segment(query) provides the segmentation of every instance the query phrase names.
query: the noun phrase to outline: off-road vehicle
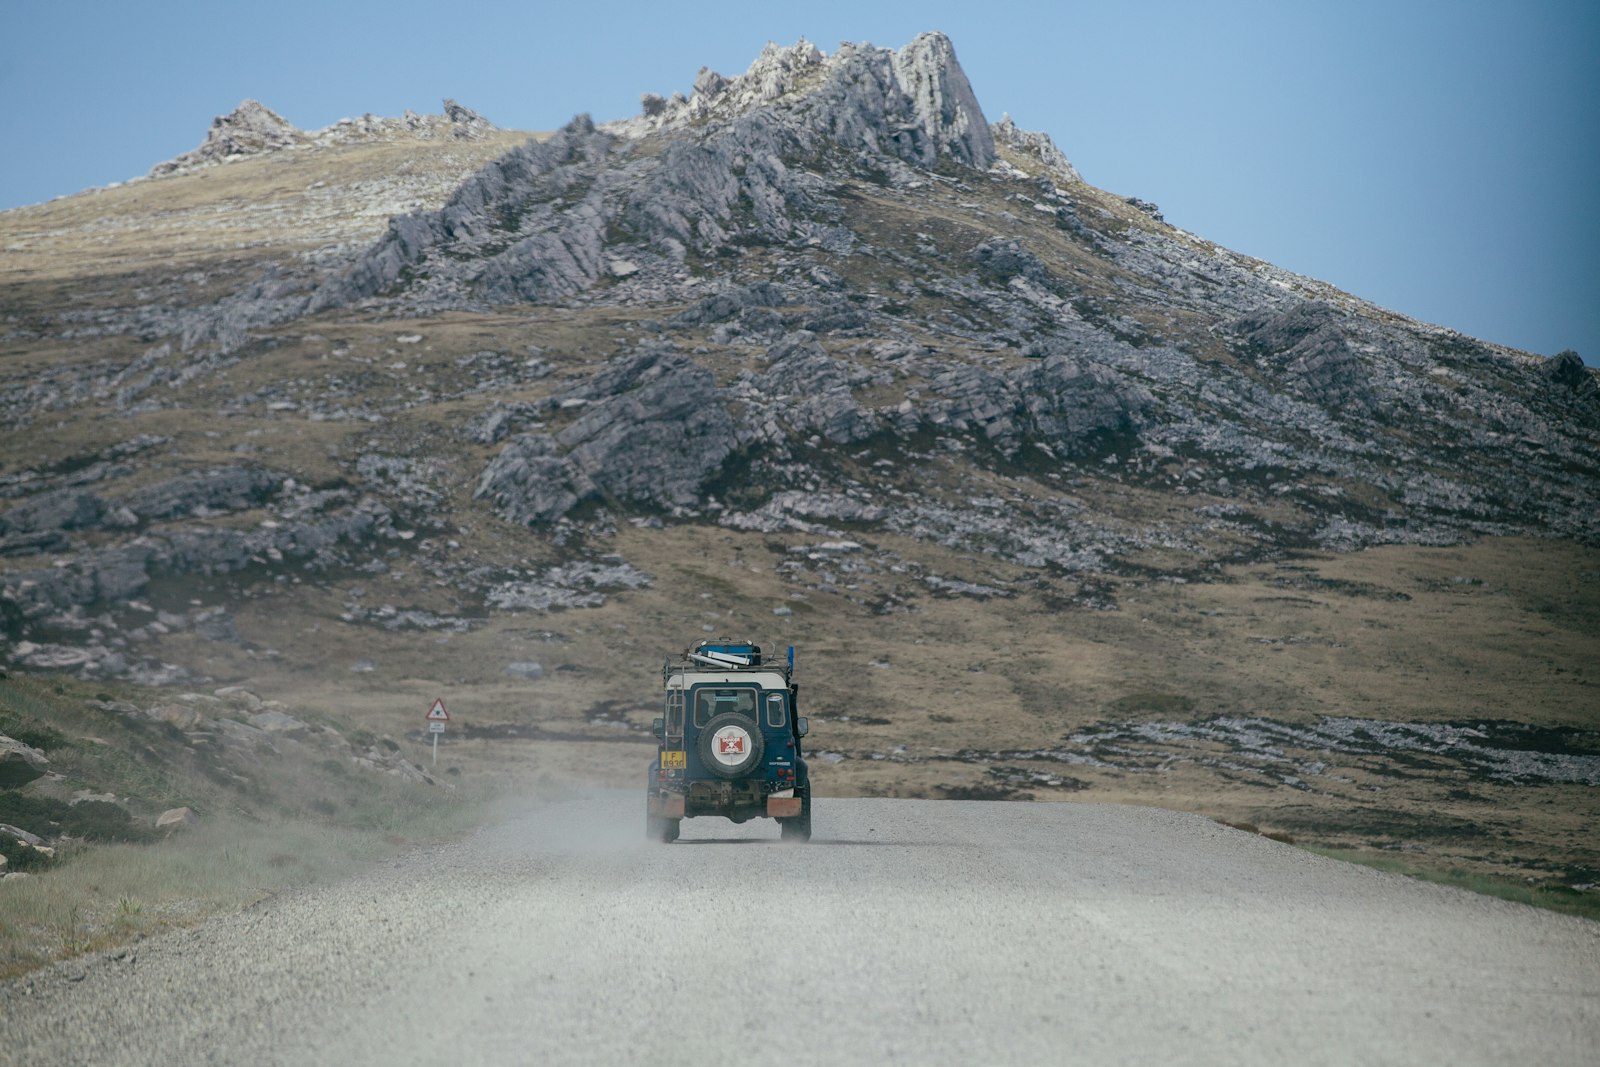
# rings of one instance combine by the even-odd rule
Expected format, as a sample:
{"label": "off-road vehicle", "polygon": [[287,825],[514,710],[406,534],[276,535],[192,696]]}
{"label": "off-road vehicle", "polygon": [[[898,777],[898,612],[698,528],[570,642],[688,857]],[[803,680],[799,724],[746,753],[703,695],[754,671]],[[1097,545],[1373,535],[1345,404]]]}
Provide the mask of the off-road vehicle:
{"label": "off-road vehicle", "polygon": [[653,720],[653,731],[659,742],[658,757],[650,768],[647,786],[647,836],[666,843],[677,839],[682,818],[715,815],[740,823],[755,817],[777,818],[783,840],[807,842],[811,834],[811,789],[800,742],[807,734],[807,719],[796,714],[798,686],[793,680],[794,650],[790,645],[786,664],[764,665],[760,646],[746,642],[701,642],[674,661],[663,661],[664,715]]}

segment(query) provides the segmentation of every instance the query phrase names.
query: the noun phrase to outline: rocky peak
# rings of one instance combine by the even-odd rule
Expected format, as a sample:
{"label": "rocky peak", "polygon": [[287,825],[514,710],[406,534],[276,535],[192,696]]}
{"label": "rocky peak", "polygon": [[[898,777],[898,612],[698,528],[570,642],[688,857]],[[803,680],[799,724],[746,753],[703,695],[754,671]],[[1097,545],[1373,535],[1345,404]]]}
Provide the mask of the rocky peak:
{"label": "rocky peak", "polygon": [[900,88],[910,97],[922,130],[926,131],[930,142],[925,163],[932,164],[934,155],[946,155],[968,165],[984,169],[995,159],[995,146],[989,127],[971,87],[955,56],[952,44],[943,33],[922,33],[892,58]]}
{"label": "rocky peak", "polygon": [[204,142],[194,150],[152,167],[149,175],[154,177],[191,170],[200,166],[255,155],[306,142],[308,136],[281,116],[253,99],[246,99],[230,113],[214,118]]}
{"label": "rocky peak", "polygon": [[662,130],[679,128],[710,118],[732,118],[778,100],[797,88],[803,77],[824,65],[824,53],[802,37],[794,46],[782,47],[770,41],[744,74],[731,79],[703,66],[693,84],[692,94],[687,97],[675,92],[670,100],[651,93],[642,94],[643,110],[639,116],[606,125],[613,132],[636,137]]}
{"label": "rocky peak", "polygon": [[704,67],[695,79],[692,95],[675,94],[670,100],[647,93],[640,116],[605,125],[607,132],[632,137],[682,129],[711,120],[733,120],[770,106],[783,121],[836,135],[867,132],[871,143],[883,145],[906,160],[927,168],[942,156],[983,170],[996,158],[992,133],[948,38],[943,33],[923,33],[899,51],[845,42],[831,57],[803,38],[790,48],[769,43],[745,73],[731,80]]}
{"label": "rocky peak", "polygon": [[[984,172],[997,160],[993,136],[947,37],[923,33],[901,51],[846,44],[830,58],[804,39],[789,49],[769,45],[745,74],[731,81],[702,68],[693,97],[648,97],[640,117],[598,128],[582,115],[546,142],[523,144],[467,180],[440,211],[392,219],[389,234],[339,278],[321,287],[312,307],[342,306],[383,293],[408,274],[411,307],[439,309],[470,300],[510,304],[568,298],[590,289],[605,273],[666,282],[681,275],[688,255],[715,256],[732,245],[850,241],[836,225],[837,207],[826,202],[824,173],[853,174],[908,187],[918,184],[917,172],[945,162]],[[642,138],[657,138],[659,151],[637,152]]]}

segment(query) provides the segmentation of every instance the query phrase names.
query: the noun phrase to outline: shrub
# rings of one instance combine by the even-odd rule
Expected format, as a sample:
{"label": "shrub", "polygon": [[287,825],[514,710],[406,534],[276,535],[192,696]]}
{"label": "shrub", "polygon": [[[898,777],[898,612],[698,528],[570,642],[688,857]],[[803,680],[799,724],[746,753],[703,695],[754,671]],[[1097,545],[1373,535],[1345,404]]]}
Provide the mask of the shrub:
{"label": "shrub", "polygon": [[105,801],[89,800],[70,806],[61,821],[63,831],[88,840],[102,842],[120,841],[135,842],[147,840],[151,832],[134,823],[129,813],[118,805]]}

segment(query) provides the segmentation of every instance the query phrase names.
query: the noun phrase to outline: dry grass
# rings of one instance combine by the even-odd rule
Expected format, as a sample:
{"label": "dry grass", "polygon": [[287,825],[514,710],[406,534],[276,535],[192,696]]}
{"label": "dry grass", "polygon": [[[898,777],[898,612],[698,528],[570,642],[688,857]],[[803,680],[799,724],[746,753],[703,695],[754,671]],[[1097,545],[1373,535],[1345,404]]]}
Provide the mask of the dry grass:
{"label": "dry grass", "polygon": [[48,962],[122,944],[169,927],[190,925],[213,915],[232,911],[289,888],[344,878],[415,843],[454,834],[471,819],[465,806],[400,805],[386,826],[349,827],[290,820],[261,823],[229,818],[212,820],[192,830],[151,845],[76,846],[46,872],[5,879],[0,886],[0,978],[21,973]]}
{"label": "dry grass", "polygon": [[[466,775],[448,759],[439,769],[453,788],[428,787],[353,765],[322,748],[280,741],[270,757],[227,757],[192,747],[180,731],[111,709],[96,697],[108,686],[16,674],[0,680],[0,731],[44,749],[52,772],[65,775],[67,788],[112,793],[133,816],[131,836],[149,843],[109,843],[62,836],[54,860],[30,862],[24,872],[0,879],[0,976],[18,973],[53,959],[114,945],[173,924],[185,924],[250,903],[287,887],[342,877],[414,843],[452,836],[479,819],[485,805],[508,790],[527,792],[530,783],[474,770]],[[198,825],[162,838],[148,830],[156,812],[184,805],[201,815]],[[138,697],[146,704],[159,703],[159,695],[110,686],[106,696]],[[34,796],[30,791],[3,795],[8,811]]]}
{"label": "dry grass", "polygon": [[232,162],[187,174],[134,182],[0,213],[0,247],[6,252],[0,270],[0,285],[114,277],[149,271],[164,273],[204,268],[247,251],[250,259],[315,250],[332,242],[371,241],[384,232],[389,216],[423,208],[437,208],[465,176],[535,134],[501,130],[479,141],[421,140],[404,135],[385,141],[284,151]]}

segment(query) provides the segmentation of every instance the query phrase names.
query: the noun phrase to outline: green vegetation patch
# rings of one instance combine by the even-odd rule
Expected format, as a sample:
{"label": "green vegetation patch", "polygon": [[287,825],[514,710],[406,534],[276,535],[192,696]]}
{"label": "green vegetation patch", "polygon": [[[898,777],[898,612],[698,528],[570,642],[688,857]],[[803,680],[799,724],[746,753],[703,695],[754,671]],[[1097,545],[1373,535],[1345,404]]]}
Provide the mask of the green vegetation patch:
{"label": "green vegetation patch", "polygon": [[1302,846],[1316,854],[1431,883],[1450,886],[1472,892],[1588,919],[1600,921],[1600,891],[1578,889],[1568,884],[1533,884],[1508,878],[1469,871],[1459,867],[1439,869],[1423,867],[1398,859],[1355,850]]}

